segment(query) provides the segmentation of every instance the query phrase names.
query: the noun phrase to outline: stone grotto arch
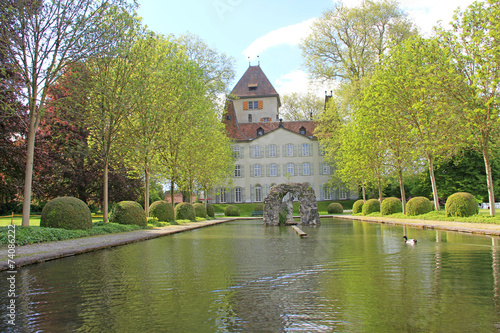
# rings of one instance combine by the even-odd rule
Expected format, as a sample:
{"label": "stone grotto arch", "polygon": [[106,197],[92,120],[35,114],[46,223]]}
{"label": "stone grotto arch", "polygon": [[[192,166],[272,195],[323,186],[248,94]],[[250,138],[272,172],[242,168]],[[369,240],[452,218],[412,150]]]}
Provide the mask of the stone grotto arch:
{"label": "stone grotto arch", "polygon": [[[279,225],[279,213],[285,205],[291,206],[286,221],[293,220],[293,202],[294,198],[298,198],[300,206],[299,209],[301,217],[301,224],[306,225],[319,225],[320,222],[315,193],[311,186],[306,183],[287,183],[274,186],[268,196],[264,200],[263,223],[266,225]],[[283,202],[283,199],[287,193],[290,197],[287,202]]]}

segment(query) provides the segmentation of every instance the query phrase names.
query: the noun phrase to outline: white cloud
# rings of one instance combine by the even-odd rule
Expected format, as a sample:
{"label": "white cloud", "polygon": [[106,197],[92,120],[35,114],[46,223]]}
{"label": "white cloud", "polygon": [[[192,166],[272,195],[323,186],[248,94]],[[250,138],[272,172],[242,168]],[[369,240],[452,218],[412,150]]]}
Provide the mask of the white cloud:
{"label": "white cloud", "polygon": [[313,81],[308,78],[308,74],[301,70],[296,70],[283,75],[282,75],[275,81],[274,86],[280,95],[284,95],[294,93],[305,93],[310,91],[318,96],[318,97],[323,98],[325,94],[325,90],[329,92],[335,88],[335,87],[330,84],[323,84],[317,81]]}
{"label": "white cloud", "polygon": [[279,45],[290,45],[294,46],[299,44],[301,40],[305,38],[309,34],[311,26],[315,18],[310,19],[293,25],[283,27],[272,31],[263,36],[260,37],[251,43],[242,53],[247,57],[253,59],[267,49]]}

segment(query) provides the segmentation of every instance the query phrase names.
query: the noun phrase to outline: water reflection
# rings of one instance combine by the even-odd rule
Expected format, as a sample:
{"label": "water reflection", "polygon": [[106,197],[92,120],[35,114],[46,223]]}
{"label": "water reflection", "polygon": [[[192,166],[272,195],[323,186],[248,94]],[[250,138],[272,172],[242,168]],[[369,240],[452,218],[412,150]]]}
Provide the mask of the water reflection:
{"label": "water reflection", "polygon": [[[18,325],[13,329],[3,321],[0,325],[1,332],[43,331],[48,332],[166,332],[284,332],[295,331],[318,332],[499,332],[499,238],[442,231],[404,228],[398,226],[339,220],[327,220],[318,227],[302,227],[309,237],[300,239],[290,227],[263,227],[260,222],[240,221],[174,235],[162,238],[23,268],[18,272]],[[0,286],[0,303],[5,314],[6,285],[4,280]],[[419,240],[416,246],[407,246],[402,239],[404,233]]]}

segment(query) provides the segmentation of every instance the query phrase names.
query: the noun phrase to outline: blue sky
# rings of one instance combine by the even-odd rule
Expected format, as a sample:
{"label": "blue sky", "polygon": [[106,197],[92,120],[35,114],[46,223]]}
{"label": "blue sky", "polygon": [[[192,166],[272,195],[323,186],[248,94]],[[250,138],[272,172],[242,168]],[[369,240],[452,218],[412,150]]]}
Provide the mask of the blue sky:
{"label": "blue sky", "polygon": [[[180,35],[188,31],[201,37],[207,44],[236,59],[236,77],[231,89],[249,66],[248,56],[252,56],[251,65],[258,64],[255,56],[259,55],[260,65],[280,95],[293,92],[304,92],[309,88],[307,76],[302,65],[302,57],[298,44],[301,38],[306,36],[311,22],[322,15],[324,11],[333,7],[335,2],[331,0],[310,0],[306,1],[292,0],[193,0],[177,1],[139,0],[140,7],[138,13],[143,19],[143,23],[156,33]],[[474,0],[400,0],[400,7],[406,11],[424,33],[430,33],[432,28],[440,20],[445,24],[451,21],[454,10],[458,7],[465,9]],[[321,95],[332,87],[314,87],[313,91]],[[362,0],[344,0],[345,5],[357,5]]]}

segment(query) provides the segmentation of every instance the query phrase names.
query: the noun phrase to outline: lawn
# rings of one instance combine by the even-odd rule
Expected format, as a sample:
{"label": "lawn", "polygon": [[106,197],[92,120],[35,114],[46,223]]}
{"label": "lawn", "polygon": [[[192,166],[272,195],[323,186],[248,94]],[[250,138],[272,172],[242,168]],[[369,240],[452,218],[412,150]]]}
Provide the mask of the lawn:
{"label": "lawn", "polygon": [[395,219],[417,219],[421,220],[442,221],[451,221],[458,222],[475,223],[500,224],[500,216],[498,215],[491,217],[489,214],[489,210],[485,209],[479,209],[479,214],[468,217],[448,217],[446,216],[444,208],[439,211],[434,211],[424,214],[416,216],[407,216],[401,213],[384,216],[379,213],[373,213],[366,216],[383,217],[387,217]]}
{"label": "lawn", "polygon": [[[10,216],[0,216],[0,227],[6,226],[12,224],[20,226],[22,225],[22,216],[20,215],[14,215],[14,217]],[[31,215],[30,218],[30,226],[39,226],[40,224],[40,215]],[[92,218],[93,222],[97,222],[102,221],[103,218],[102,215],[92,214]]]}

